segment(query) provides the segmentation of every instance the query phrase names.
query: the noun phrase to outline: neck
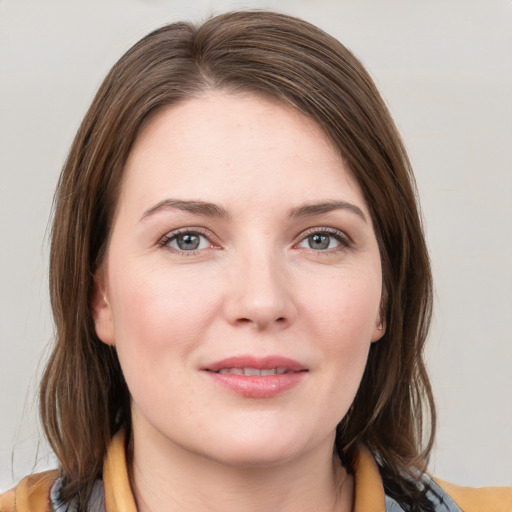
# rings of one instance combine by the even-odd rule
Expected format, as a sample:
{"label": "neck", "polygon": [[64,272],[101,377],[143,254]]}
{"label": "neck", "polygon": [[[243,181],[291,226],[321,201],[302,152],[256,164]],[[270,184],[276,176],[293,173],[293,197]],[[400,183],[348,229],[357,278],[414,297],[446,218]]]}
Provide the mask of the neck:
{"label": "neck", "polygon": [[189,451],[166,440],[140,434],[134,429],[132,441],[131,483],[139,512],[189,512],[254,512],[264,510],[278,510],[282,512],[305,512],[321,510],[327,512],[349,512],[352,508],[353,483],[352,478],[341,465],[339,459],[332,456],[332,444],[317,448],[290,461],[259,467],[224,464]]}

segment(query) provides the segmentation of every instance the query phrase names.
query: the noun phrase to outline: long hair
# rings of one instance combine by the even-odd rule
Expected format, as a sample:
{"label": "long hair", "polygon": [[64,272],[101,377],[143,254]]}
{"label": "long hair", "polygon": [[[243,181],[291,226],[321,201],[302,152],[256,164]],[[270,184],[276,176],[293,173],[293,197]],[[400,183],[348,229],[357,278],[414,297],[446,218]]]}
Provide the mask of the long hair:
{"label": "long hair", "polygon": [[431,316],[432,288],[430,265],[418,210],[414,179],[404,146],[389,113],[374,84],[364,67],[341,43],[307,22],[285,15],[268,12],[232,12],[211,18],[199,26],[178,22],[156,30],[135,44],[114,66],[102,84],[77,133],[61,175],[55,197],[50,262],[50,293],[55,325],[55,345],[42,380],[40,395],[41,415],[45,433],[60,462],[64,480],[62,496],[65,501],[76,495],[83,510],[95,478],[101,477],[102,463],[109,441],[120,427],[130,433],[130,396],[114,349],[101,342],[96,335],[91,313],[93,277],[105,255],[124,166],[135,139],[156,113],[168,106],[213,89],[265,95],[285,102],[318,123],[332,142],[362,189],[370,212],[379,247],[383,273],[385,336],[371,346],[367,365],[354,403],[337,428],[336,448],[350,471],[357,443],[363,442],[376,457],[387,492],[410,510],[419,510],[426,500],[415,480],[425,471],[433,441],[436,413],[422,354]]}

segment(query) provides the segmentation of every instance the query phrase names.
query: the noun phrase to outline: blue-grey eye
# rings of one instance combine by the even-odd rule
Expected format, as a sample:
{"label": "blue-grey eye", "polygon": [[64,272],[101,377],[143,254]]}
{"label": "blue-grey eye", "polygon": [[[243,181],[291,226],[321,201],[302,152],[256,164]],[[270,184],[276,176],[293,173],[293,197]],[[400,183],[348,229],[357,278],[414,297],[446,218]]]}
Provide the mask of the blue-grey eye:
{"label": "blue-grey eye", "polygon": [[299,243],[299,247],[320,251],[331,249],[338,247],[341,243],[337,236],[333,234],[319,232],[317,233],[313,233],[306,237]]}
{"label": "blue-grey eye", "polygon": [[330,236],[322,234],[315,234],[308,237],[308,244],[310,248],[318,250],[323,250],[328,249],[331,238]]}
{"label": "blue-grey eye", "polygon": [[191,251],[203,249],[207,248],[211,245],[206,237],[198,233],[192,232],[182,233],[172,236],[167,244],[172,248],[181,251]]}

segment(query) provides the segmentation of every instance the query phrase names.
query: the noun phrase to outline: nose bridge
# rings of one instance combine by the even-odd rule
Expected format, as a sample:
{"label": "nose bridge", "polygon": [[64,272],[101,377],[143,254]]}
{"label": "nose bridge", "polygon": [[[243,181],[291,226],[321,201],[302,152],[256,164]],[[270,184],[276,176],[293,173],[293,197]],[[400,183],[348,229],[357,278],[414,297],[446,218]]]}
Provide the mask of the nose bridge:
{"label": "nose bridge", "polygon": [[229,291],[228,306],[230,321],[237,323],[249,323],[261,330],[275,324],[287,325],[293,320],[295,311],[291,289],[290,277],[286,267],[285,258],[268,240],[264,243],[246,245],[245,250],[240,252],[232,266],[231,286]]}

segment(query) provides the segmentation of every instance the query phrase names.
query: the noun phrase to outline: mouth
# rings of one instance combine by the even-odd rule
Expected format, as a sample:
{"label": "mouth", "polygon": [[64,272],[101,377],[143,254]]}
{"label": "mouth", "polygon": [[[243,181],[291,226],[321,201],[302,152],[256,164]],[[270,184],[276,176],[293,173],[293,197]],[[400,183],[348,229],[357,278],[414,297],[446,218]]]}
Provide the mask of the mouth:
{"label": "mouth", "polygon": [[263,369],[248,367],[244,368],[222,368],[214,373],[223,374],[241,375],[250,377],[280,375],[293,372],[287,369],[282,367],[266,369]]}
{"label": "mouth", "polygon": [[248,356],[241,356],[224,359],[207,366],[201,369],[218,385],[245,398],[272,398],[293,388],[302,382],[308,371],[307,367],[295,360],[279,356],[272,356],[263,358]]}
{"label": "mouth", "polygon": [[204,366],[203,370],[223,374],[243,375],[251,377],[256,376],[279,375],[307,371],[307,367],[301,363],[293,359],[282,356],[276,355],[262,357],[245,355],[226,358]]}

